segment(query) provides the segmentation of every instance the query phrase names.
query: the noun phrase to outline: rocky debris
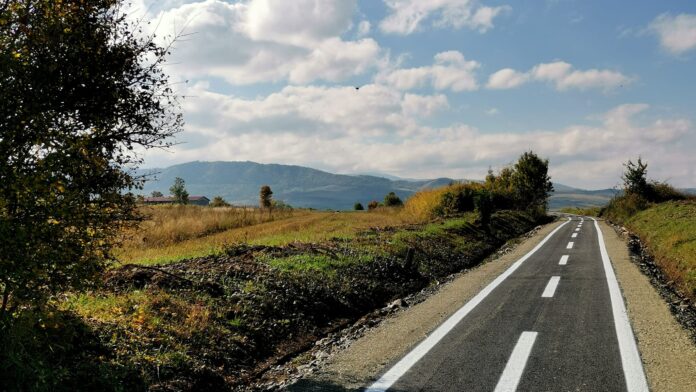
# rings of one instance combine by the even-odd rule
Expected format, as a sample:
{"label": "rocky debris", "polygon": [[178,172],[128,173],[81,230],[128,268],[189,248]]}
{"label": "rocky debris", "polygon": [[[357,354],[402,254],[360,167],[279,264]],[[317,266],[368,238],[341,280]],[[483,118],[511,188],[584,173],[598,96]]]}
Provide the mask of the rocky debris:
{"label": "rocky debris", "polygon": [[639,267],[643,274],[647,276],[652,284],[668,305],[670,310],[677,320],[689,333],[694,343],[696,343],[696,304],[691,302],[687,296],[680,292],[672,280],[667,277],[656,262],[654,257],[647,246],[643,243],[639,237],[633,233],[626,227],[612,224],[612,226],[619,236],[625,239],[628,245],[630,260]]}

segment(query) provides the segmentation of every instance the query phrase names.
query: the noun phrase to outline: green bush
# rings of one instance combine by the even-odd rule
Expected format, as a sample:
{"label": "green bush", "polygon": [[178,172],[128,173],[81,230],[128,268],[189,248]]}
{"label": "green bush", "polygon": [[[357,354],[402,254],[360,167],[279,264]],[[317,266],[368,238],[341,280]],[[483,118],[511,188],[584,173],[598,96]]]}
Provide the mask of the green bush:
{"label": "green bush", "polygon": [[394,192],[390,192],[385,196],[384,201],[384,206],[389,207],[399,207],[403,206],[403,202]]}
{"label": "green bush", "polygon": [[354,205],[354,210],[357,211],[363,211],[364,209],[363,205],[360,202],[356,202]]}

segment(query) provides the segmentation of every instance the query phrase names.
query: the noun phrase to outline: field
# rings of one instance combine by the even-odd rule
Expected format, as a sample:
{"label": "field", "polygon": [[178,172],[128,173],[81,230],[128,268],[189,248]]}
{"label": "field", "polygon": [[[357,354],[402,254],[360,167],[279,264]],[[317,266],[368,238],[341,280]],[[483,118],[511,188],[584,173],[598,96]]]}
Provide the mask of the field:
{"label": "field", "polygon": [[639,212],[627,219],[624,223],[629,229],[639,235],[653,253],[657,263],[668,277],[676,283],[678,288],[692,300],[696,300],[696,201],[673,201],[658,204]]}
{"label": "field", "polygon": [[373,227],[380,228],[415,223],[419,220],[396,210],[384,209],[368,212],[327,212],[303,210],[291,211],[277,211],[270,214],[261,214],[257,211],[240,211],[228,208],[216,209],[190,206],[182,207],[163,206],[144,211],[153,218],[144,222],[140,231],[136,233],[131,233],[129,238],[115,254],[122,263],[153,264],[162,264],[194,257],[198,257],[221,252],[227,246],[243,243],[255,245],[283,245],[294,242],[320,242],[335,238],[353,238],[357,232]]}

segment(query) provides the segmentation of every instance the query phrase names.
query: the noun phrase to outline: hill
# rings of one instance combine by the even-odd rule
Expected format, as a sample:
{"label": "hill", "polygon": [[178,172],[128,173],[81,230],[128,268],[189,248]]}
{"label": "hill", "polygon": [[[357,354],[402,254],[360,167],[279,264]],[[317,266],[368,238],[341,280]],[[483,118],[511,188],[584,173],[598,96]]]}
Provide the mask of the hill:
{"label": "hill", "polygon": [[[219,195],[234,204],[249,205],[257,205],[259,186],[270,185],[274,193],[273,197],[296,207],[345,210],[351,209],[354,203],[359,201],[365,205],[372,200],[381,201],[387,193],[394,192],[404,200],[420,189],[439,187],[454,181],[450,178],[442,178],[421,180],[405,179],[383,175],[351,175],[335,174],[301,166],[274,164],[261,164],[253,162],[204,162],[196,161],[159,169],[144,170],[139,173],[150,175],[150,180],[146,182],[143,192],[149,195],[153,190],[168,194],[168,189],[176,177],[182,177],[186,182],[186,187],[191,195],[204,195],[210,198]],[[562,184],[554,183],[555,190],[549,202],[550,209],[559,209],[565,207],[587,207],[604,205],[616,193],[614,189],[584,190]]]}
{"label": "hill", "polygon": [[419,189],[445,185],[454,180],[447,178],[411,181],[407,180],[395,180],[369,175],[348,175],[334,174],[310,168],[291,165],[269,164],[261,164],[253,162],[203,162],[197,161],[172,166],[167,168],[142,171],[142,173],[152,175],[150,180],[146,182],[143,192],[149,194],[153,191],[168,193],[168,189],[176,177],[185,179],[187,189],[191,195],[221,196],[233,204],[257,205],[259,186],[269,185],[274,193],[273,197],[296,207],[310,207],[320,209],[351,209],[354,203],[358,201],[366,205],[371,200],[381,201],[387,193],[394,192],[404,200]]}

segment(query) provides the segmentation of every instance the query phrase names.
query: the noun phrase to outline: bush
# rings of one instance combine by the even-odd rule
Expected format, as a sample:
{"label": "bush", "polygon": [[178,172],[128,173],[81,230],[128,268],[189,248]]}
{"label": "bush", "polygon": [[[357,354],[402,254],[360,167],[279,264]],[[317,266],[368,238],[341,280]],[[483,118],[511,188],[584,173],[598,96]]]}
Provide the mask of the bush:
{"label": "bush", "polygon": [[354,210],[357,211],[363,211],[364,209],[363,205],[360,202],[356,202],[354,205]]}
{"label": "bush", "polygon": [[689,198],[688,196],[676,189],[672,186],[665,182],[660,182],[654,181],[649,184],[649,200],[656,203],[660,203],[668,201],[676,201],[685,200]]}
{"label": "bush", "polygon": [[377,209],[380,205],[378,201],[372,200],[374,201],[369,202],[368,206],[368,210],[372,211],[373,210]]}
{"label": "bush", "polygon": [[389,192],[384,198],[384,206],[389,207],[399,207],[403,206],[403,202],[402,201],[394,192]]}
{"label": "bush", "polygon": [[231,205],[225,200],[225,199],[220,196],[215,196],[211,202],[210,205],[212,207],[227,207]]}
{"label": "bush", "polygon": [[635,193],[631,193],[615,197],[600,211],[600,216],[604,217],[615,222],[623,222],[636,213],[645,209],[649,206],[649,202],[643,197]]}

